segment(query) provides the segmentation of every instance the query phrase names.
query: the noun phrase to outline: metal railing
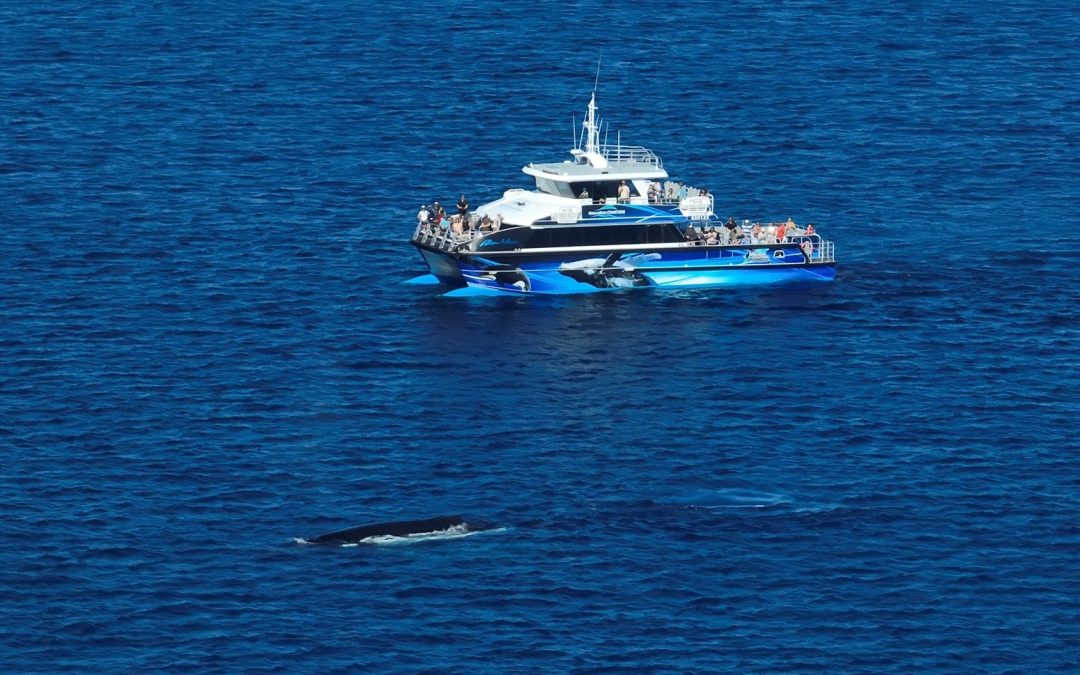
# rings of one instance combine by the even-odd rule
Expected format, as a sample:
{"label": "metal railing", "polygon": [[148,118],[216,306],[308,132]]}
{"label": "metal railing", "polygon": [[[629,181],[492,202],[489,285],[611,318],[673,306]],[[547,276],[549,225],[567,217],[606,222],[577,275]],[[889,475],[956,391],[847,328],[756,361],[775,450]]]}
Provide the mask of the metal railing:
{"label": "metal railing", "polygon": [[614,145],[616,146],[605,145],[600,148],[601,155],[610,163],[631,162],[636,162],[648,164],[660,169],[663,169],[662,159],[652,151],[642,146]]}
{"label": "metal railing", "polygon": [[808,243],[811,249],[808,257],[810,262],[835,262],[835,245],[833,241],[823,239],[817,234],[810,235],[796,235],[787,239],[801,244]]}
{"label": "metal railing", "polygon": [[431,247],[449,252],[462,249],[474,239],[482,236],[485,232],[474,230],[460,234],[456,233],[453,229],[437,226],[418,224],[412,237],[413,242],[421,243]]}
{"label": "metal railing", "polygon": [[816,250],[818,256],[817,260],[821,262],[835,262],[835,246],[833,241],[822,240]]}
{"label": "metal railing", "polygon": [[[427,226],[418,224],[412,237],[412,241],[448,252],[463,249],[473,239],[483,235],[483,232],[472,231],[458,235],[451,229]],[[797,235],[787,238],[787,241],[802,244],[806,243],[810,245],[809,262],[828,263],[835,262],[835,245],[833,241],[823,239],[817,234],[811,235]],[[684,242],[686,246],[705,245],[710,244],[701,238]],[[751,245],[747,243],[741,242],[733,245]]]}

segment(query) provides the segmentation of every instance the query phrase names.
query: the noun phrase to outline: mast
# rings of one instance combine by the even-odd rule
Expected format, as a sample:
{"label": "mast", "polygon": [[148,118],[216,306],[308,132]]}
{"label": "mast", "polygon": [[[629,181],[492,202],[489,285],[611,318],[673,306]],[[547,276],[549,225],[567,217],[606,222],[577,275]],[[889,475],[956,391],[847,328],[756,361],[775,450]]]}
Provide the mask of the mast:
{"label": "mast", "polygon": [[595,167],[604,168],[608,166],[606,159],[600,154],[599,135],[599,128],[596,122],[596,116],[595,91],[593,91],[589,102],[586,119],[583,122],[583,127],[586,133],[586,138],[584,150],[584,156],[590,164]]}

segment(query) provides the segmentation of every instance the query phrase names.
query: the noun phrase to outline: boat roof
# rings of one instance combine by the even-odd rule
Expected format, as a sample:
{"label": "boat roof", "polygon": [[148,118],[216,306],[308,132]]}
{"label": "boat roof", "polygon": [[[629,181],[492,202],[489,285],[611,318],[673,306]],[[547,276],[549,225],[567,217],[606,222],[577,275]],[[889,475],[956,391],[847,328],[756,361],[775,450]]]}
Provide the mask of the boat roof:
{"label": "boat roof", "polygon": [[648,179],[660,179],[667,178],[668,174],[654,163],[633,161],[611,162],[605,167],[599,167],[567,161],[566,162],[530,163],[521,170],[528,175],[541,176],[555,180],[570,181],[586,179],[597,180]]}

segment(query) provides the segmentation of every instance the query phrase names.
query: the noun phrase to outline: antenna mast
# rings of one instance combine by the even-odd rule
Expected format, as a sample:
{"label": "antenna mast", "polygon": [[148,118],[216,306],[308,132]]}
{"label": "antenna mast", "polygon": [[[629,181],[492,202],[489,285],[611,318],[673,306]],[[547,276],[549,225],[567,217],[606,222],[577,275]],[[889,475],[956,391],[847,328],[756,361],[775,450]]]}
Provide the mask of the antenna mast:
{"label": "antenna mast", "polygon": [[598,81],[602,59],[602,47],[600,51],[595,79],[594,80],[594,84],[593,93],[595,94],[598,85]]}

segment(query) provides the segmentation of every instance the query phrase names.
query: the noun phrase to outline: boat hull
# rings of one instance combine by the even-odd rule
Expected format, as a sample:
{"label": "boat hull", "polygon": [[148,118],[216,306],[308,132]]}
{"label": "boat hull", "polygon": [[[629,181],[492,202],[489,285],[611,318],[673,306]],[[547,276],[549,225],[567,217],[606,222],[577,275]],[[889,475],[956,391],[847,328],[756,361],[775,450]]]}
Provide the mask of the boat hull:
{"label": "boat hull", "polygon": [[511,293],[567,294],[588,293],[631,288],[692,288],[830,281],[835,278],[835,263],[806,256],[797,243],[762,245],[658,247],[611,251],[596,250],[549,253],[514,252],[481,255],[470,251],[449,252],[417,245],[433,273],[442,283],[451,288],[464,286]]}

